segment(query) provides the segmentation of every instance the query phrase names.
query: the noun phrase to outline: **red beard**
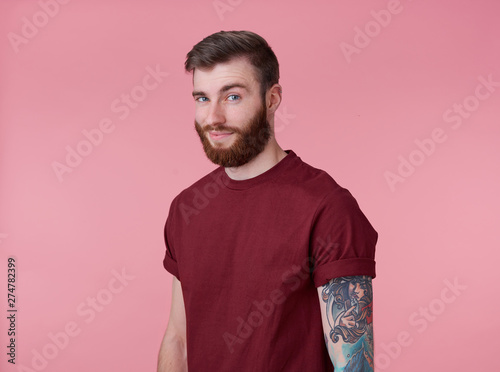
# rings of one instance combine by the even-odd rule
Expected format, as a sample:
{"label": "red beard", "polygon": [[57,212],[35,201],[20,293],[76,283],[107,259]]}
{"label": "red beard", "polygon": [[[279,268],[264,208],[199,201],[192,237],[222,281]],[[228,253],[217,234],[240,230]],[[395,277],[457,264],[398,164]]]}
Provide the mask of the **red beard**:
{"label": "red beard", "polygon": [[[243,128],[235,128],[223,125],[214,126],[208,125],[202,128],[200,124],[195,120],[195,128],[200,138],[205,152],[207,156],[213,163],[226,167],[237,167],[247,163],[263,151],[271,136],[271,130],[269,122],[267,120],[267,110],[263,101],[261,107]],[[212,145],[207,136],[208,131],[233,132],[233,135],[237,136],[232,145],[228,148],[224,148]]]}

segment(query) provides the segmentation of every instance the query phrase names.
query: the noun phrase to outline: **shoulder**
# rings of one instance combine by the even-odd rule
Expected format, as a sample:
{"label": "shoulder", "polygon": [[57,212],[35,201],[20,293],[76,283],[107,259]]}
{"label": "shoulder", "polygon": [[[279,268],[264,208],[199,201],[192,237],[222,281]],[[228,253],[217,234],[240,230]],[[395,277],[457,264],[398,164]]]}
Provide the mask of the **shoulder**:
{"label": "shoulder", "polygon": [[354,199],[349,191],[345,188],[338,184],[336,180],[328,173],[324,170],[310,165],[297,157],[295,160],[294,165],[291,169],[284,182],[294,186],[296,194],[310,197],[319,202],[330,202],[334,201],[343,202],[348,202]]}
{"label": "shoulder", "polygon": [[196,195],[210,195],[215,193],[219,193],[221,188],[224,187],[224,182],[223,173],[224,171],[222,167],[218,167],[181,191],[176,195],[172,201],[172,204],[178,204],[182,203],[191,202]]}

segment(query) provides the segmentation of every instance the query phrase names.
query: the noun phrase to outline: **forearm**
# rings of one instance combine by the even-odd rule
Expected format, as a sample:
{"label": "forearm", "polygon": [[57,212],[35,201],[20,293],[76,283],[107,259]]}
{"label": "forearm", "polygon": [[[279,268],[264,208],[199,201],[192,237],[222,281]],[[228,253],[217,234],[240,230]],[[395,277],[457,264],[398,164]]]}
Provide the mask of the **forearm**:
{"label": "forearm", "polygon": [[157,372],[187,372],[187,356],[185,340],[179,337],[170,337],[166,335],[162,342],[159,353],[158,360],[158,367]]}
{"label": "forearm", "polygon": [[336,372],[374,372],[373,321],[373,295],[371,278],[367,276],[353,276],[332,279],[329,283],[318,289],[322,303],[321,310],[325,335],[326,345]]}
{"label": "forearm", "polygon": [[366,334],[362,336],[362,343],[355,344],[345,343],[340,340],[336,343],[334,343],[330,340],[327,341],[327,347],[329,351],[332,362],[335,368],[335,372],[344,372],[348,371],[353,372],[374,372],[374,356],[373,333],[373,326],[371,325],[366,331]]}

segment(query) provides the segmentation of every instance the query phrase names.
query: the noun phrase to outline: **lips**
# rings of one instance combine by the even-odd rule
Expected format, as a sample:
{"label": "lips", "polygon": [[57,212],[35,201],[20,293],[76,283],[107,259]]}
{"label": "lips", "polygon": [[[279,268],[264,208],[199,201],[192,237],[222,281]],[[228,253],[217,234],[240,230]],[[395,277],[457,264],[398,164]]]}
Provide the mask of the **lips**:
{"label": "lips", "polygon": [[210,138],[213,140],[218,141],[216,140],[221,140],[231,135],[233,133],[231,132],[227,132],[211,131],[213,132],[209,132]]}

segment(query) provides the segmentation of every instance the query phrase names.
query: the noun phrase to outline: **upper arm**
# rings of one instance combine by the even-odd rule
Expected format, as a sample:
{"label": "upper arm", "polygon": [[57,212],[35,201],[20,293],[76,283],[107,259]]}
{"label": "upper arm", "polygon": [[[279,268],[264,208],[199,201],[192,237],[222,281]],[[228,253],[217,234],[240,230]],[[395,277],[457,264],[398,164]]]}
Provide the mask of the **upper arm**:
{"label": "upper arm", "polygon": [[336,372],[373,372],[374,368],[373,341],[373,301],[372,278],[368,276],[347,276],[333,279],[323,286],[318,287],[318,292],[325,340],[328,351]]}
{"label": "upper arm", "polygon": [[186,335],[186,319],[184,303],[182,294],[182,290],[180,282],[174,275],[172,285],[172,297],[169,320],[166,332],[165,337],[178,338],[182,339],[185,343]]}
{"label": "upper arm", "polygon": [[172,298],[170,315],[166,331],[160,347],[157,372],[182,371],[187,371],[186,331],[186,320],[181,285],[178,279],[174,277],[172,285]]}

